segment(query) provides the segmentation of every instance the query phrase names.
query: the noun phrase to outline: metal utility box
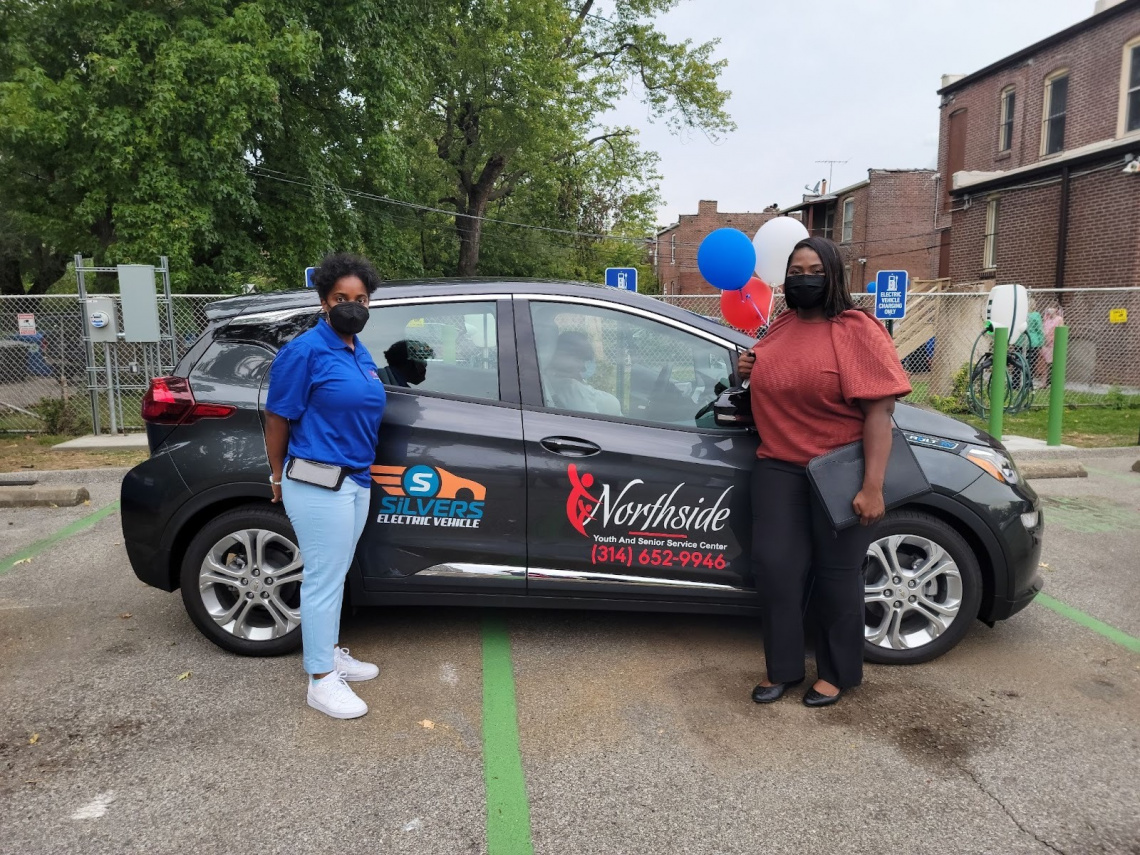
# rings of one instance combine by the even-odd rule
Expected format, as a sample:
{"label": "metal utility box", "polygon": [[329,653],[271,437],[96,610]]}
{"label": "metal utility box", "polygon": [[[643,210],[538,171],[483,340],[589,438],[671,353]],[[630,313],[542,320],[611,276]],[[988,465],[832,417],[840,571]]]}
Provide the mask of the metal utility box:
{"label": "metal utility box", "polygon": [[128,342],[159,342],[160,332],[158,308],[158,297],[155,286],[155,268],[150,265],[118,265],[117,269],[123,314],[124,340]]}
{"label": "metal utility box", "polygon": [[106,296],[91,296],[87,300],[88,333],[92,343],[109,343],[117,341],[118,329],[115,305],[112,297]]}

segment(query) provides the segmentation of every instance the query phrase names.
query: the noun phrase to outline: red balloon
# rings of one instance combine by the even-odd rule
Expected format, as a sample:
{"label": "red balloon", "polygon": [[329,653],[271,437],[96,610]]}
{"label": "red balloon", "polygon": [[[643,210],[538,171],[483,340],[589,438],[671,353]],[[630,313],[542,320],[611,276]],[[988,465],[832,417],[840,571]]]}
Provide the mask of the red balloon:
{"label": "red balloon", "polygon": [[729,324],[743,331],[752,332],[767,324],[770,318],[773,298],[773,290],[755,275],[742,289],[735,291],[722,291],[720,302],[722,315]]}
{"label": "red balloon", "polygon": [[752,301],[760,317],[760,326],[766,326],[771,320],[774,298],[774,292],[772,288],[758,277],[754,277],[741,289],[746,297]]}

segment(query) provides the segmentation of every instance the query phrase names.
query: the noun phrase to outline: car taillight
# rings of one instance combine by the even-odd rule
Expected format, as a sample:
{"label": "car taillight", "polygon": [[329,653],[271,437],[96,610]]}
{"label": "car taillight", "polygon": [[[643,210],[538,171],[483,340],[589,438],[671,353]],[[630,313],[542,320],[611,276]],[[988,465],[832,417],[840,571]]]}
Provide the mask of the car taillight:
{"label": "car taillight", "polygon": [[210,404],[196,402],[190,385],[187,379],[179,377],[159,377],[152,380],[142,403],[142,417],[147,423],[162,424],[189,424],[205,418],[225,418],[236,412],[236,407],[229,405]]}

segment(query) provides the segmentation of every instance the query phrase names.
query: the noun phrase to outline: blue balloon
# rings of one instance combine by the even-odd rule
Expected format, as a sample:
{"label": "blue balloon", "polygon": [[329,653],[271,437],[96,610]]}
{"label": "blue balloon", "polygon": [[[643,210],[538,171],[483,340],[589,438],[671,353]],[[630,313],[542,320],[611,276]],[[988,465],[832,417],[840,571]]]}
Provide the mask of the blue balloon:
{"label": "blue balloon", "polygon": [[877,281],[869,281],[866,288],[867,293],[876,293],[877,289]]}
{"label": "blue balloon", "polygon": [[752,278],[756,265],[756,252],[751,240],[741,231],[731,228],[720,228],[710,233],[702,242],[698,250],[697,261],[700,273],[712,286],[725,291],[740,290]]}

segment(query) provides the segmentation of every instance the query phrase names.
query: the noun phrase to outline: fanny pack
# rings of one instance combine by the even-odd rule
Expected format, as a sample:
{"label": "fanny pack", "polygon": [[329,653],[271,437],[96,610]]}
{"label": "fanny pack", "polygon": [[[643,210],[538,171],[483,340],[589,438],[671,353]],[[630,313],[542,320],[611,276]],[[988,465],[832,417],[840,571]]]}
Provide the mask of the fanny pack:
{"label": "fanny pack", "polygon": [[291,480],[335,491],[340,489],[345,477],[352,472],[357,471],[348,467],[337,466],[299,458],[292,458],[286,468],[285,475]]}

